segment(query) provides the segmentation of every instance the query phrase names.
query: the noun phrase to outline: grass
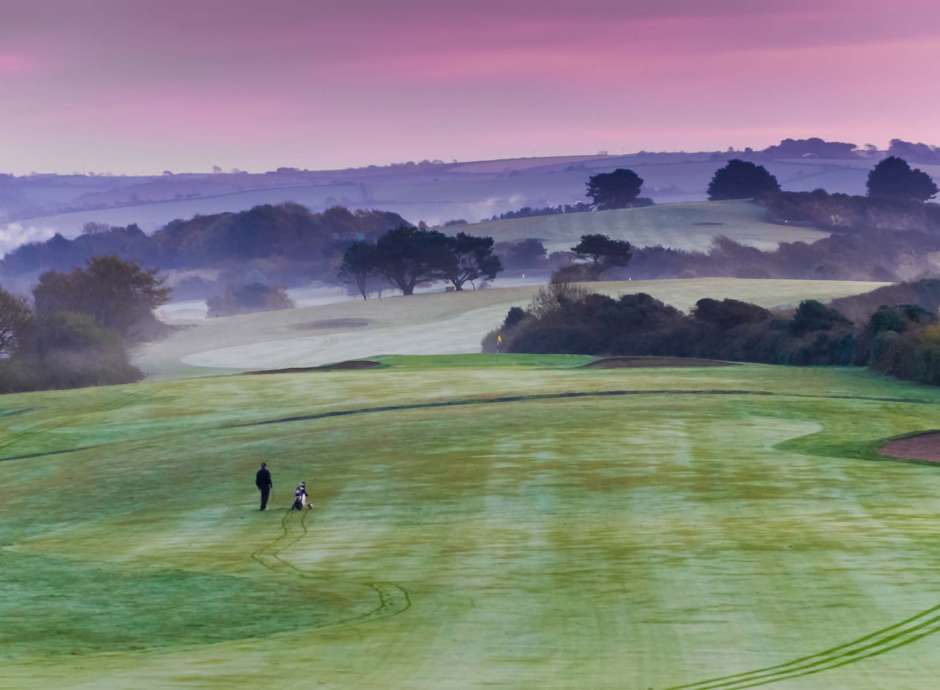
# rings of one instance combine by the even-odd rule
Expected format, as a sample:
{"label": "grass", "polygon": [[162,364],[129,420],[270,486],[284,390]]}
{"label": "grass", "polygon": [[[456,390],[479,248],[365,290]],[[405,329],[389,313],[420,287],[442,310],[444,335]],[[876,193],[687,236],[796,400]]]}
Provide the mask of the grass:
{"label": "grass", "polygon": [[[718,690],[747,687],[884,689],[929,687],[940,668],[932,633],[939,627],[936,467],[877,460],[878,440],[935,426],[940,390],[885,379],[862,370],[786,368],[754,365],[696,369],[590,370],[574,357],[395,356],[376,370],[160,381],[103,389],[4,396],[0,424],[0,688],[254,688],[265,686],[344,688],[692,688]],[[263,458],[273,466],[275,511],[258,514],[252,473]],[[315,508],[302,518],[281,513],[300,479],[311,485]]]}
{"label": "grass", "polygon": [[766,210],[754,203],[746,201],[696,202],[664,204],[650,207],[589,213],[567,214],[492,221],[460,228],[470,234],[493,236],[498,241],[514,241],[530,238],[542,239],[549,251],[568,251],[583,234],[600,233],[629,241],[636,246],[662,245],[678,249],[704,251],[710,247],[715,236],[724,235],[743,244],[766,250],[776,248],[781,242],[803,241],[812,242],[825,237],[827,233],[810,228],[769,223],[764,218]]}
{"label": "grass", "polygon": [[[438,293],[347,302],[322,306],[214,319],[198,323],[136,352],[136,362],[149,376],[196,376],[223,370],[238,371],[313,366],[349,359],[374,357],[386,353],[413,354],[449,354],[478,352],[484,335],[501,323],[510,306],[526,306],[539,286],[529,286],[454,293]],[[768,306],[794,306],[804,298],[830,299],[870,291],[884,283],[839,281],[765,280],[710,278],[592,283],[589,288],[612,295],[645,292],[686,311],[701,297],[732,297]],[[367,326],[326,326],[337,319],[367,321]],[[313,322],[324,326],[313,331],[303,328]]]}

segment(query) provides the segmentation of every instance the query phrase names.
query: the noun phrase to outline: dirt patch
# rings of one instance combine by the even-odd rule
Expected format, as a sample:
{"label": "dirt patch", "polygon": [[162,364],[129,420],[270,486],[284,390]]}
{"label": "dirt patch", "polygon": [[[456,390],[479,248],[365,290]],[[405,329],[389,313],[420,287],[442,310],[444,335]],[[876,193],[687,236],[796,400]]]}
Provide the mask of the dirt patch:
{"label": "dirt patch", "polygon": [[302,323],[292,325],[291,328],[295,330],[321,330],[347,328],[360,328],[368,326],[372,323],[370,320],[361,318],[335,318]]}
{"label": "dirt patch", "polygon": [[694,358],[646,356],[619,356],[603,358],[594,361],[582,366],[586,368],[611,369],[618,368],[646,368],[669,367],[714,367],[731,366],[731,363],[717,360]]}
{"label": "dirt patch", "polygon": [[880,453],[884,456],[899,459],[919,460],[933,462],[940,462],[940,431],[934,431],[893,440],[880,447]]}
{"label": "dirt patch", "polygon": [[722,226],[726,224],[724,222],[704,221],[694,222],[690,225],[697,226]]}
{"label": "dirt patch", "polygon": [[246,372],[241,375],[260,375],[283,374],[351,370],[358,370],[371,369],[381,367],[381,363],[370,360],[349,360],[336,363],[312,367],[299,367]]}

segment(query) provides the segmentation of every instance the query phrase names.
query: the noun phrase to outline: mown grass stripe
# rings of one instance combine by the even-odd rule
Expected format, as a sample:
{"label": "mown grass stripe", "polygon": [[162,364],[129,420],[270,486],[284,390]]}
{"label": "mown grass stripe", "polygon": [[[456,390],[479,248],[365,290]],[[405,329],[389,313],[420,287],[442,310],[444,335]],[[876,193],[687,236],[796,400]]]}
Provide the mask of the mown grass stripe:
{"label": "mown grass stripe", "polygon": [[[880,647],[930,626],[940,623],[940,615],[931,615],[940,612],[940,605],[936,605],[899,622],[873,632],[847,643],[783,663],[749,671],[718,677],[683,685],[669,687],[663,690],[727,690],[738,689],[739,684],[765,679],[769,682],[778,682],[793,673],[857,655]],[[881,639],[853,650],[858,645],[877,638]],[[912,627],[901,630],[912,623],[918,623]],[[888,632],[899,631],[884,637]],[[868,658],[869,654],[858,658]],[[920,639],[920,635],[913,639]]]}

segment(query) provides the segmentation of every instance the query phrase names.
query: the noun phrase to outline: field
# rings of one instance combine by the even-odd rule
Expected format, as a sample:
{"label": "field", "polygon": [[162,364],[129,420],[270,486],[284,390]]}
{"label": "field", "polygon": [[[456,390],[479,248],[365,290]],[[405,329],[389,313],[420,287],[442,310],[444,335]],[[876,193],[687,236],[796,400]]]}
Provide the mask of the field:
{"label": "field", "polygon": [[[132,386],[4,397],[0,432],[0,689],[294,688],[447,690],[452,688],[726,690],[763,686],[792,690],[922,690],[933,686],[940,668],[933,632],[940,631],[936,467],[878,459],[881,440],[935,426],[940,390],[887,380],[862,370],[782,368],[752,365],[682,369],[584,369],[585,357],[473,356],[384,358],[381,368],[363,371],[152,381]],[[252,475],[260,460],[271,462],[275,484],[272,512],[258,513]],[[302,479],[312,486],[314,509],[302,515],[285,513],[292,487]]]}
{"label": "field", "polygon": [[582,234],[599,233],[626,240],[639,247],[661,245],[677,249],[707,251],[715,236],[724,235],[742,244],[766,250],[773,250],[782,242],[804,241],[812,242],[825,237],[826,233],[810,228],[769,223],[764,218],[765,210],[756,204],[746,201],[665,204],[657,206],[589,213],[563,214],[493,221],[455,229],[475,235],[493,236],[497,241],[516,241],[528,238],[541,239],[549,252],[570,250]]}
{"label": "field", "polygon": [[[319,365],[340,360],[382,354],[443,354],[479,352],[482,336],[500,324],[510,306],[527,306],[538,287],[528,286],[455,293],[435,293],[348,302],[283,311],[197,321],[167,339],[144,347],[136,355],[136,363],[151,376],[173,376],[204,373],[221,368],[237,371]],[[686,311],[699,299],[732,297],[769,307],[797,305],[802,299],[815,298],[825,300],[871,291],[882,283],[836,281],[762,280],[711,278],[593,283],[589,288],[612,295],[645,292]]]}

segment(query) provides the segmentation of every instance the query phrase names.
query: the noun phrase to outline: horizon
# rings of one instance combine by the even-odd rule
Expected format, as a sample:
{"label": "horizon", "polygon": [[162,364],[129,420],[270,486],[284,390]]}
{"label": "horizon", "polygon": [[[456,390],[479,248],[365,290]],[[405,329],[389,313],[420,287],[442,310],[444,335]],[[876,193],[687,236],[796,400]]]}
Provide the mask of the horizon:
{"label": "horizon", "polygon": [[[644,150],[614,152],[606,151],[577,153],[572,151],[564,151],[534,155],[500,156],[489,158],[472,158],[448,160],[418,157],[412,159],[377,162],[365,162],[353,165],[329,167],[309,167],[301,165],[278,165],[267,169],[236,166],[230,169],[188,169],[133,172],[88,169],[84,170],[35,170],[24,173],[12,173],[14,177],[49,176],[146,177],[246,174],[255,175],[277,172],[278,169],[297,170],[301,172],[338,172],[346,170],[362,170],[375,167],[405,166],[411,164],[459,165],[489,162],[573,158],[618,158],[643,155],[672,155],[687,154],[691,155],[712,154],[736,154],[747,155],[758,154],[768,147],[779,144],[785,139],[804,140],[814,138],[813,135],[785,137],[763,146],[749,146],[730,145],[724,148],[706,149]],[[887,144],[875,145],[879,153],[888,153],[890,142],[899,137],[891,137]],[[816,136],[827,142],[835,141]],[[8,171],[0,170],[0,176]]]}
{"label": "horizon", "polygon": [[940,125],[930,116],[940,105],[940,95],[925,87],[920,74],[940,49],[940,7],[922,0],[882,8],[848,0],[770,2],[757,9],[737,0],[597,3],[585,9],[572,2],[518,2],[507,8],[489,0],[471,9],[415,0],[390,8],[377,1],[299,3],[288,0],[234,7],[219,0],[172,1],[153,7],[141,2],[48,0],[25,7],[4,0],[0,44],[0,85],[9,96],[0,127],[0,170],[17,174],[109,172],[128,175],[221,168],[262,171],[285,167],[331,170],[416,160],[470,161],[575,155],[570,152],[720,151],[732,146],[763,148],[785,138],[818,137],[883,148],[890,137],[930,143],[940,141]]}

